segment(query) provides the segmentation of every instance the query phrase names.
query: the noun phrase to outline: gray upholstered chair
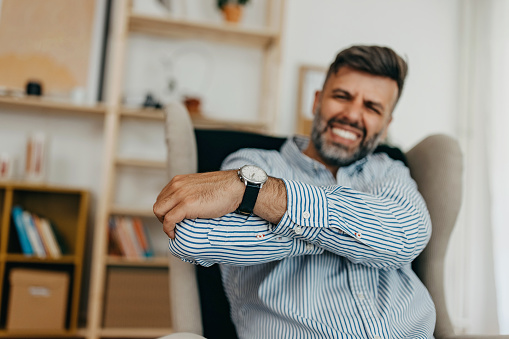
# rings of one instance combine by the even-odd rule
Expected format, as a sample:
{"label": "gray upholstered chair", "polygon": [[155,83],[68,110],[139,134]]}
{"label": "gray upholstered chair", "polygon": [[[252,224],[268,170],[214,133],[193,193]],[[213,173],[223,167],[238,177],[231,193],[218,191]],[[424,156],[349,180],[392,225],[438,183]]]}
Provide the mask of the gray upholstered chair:
{"label": "gray upholstered chair", "polygon": [[[428,289],[436,306],[437,316],[435,335],[436,339],[449,338],[487,338],[487,336],[475,336],[455,335],[446,306],[444,286],[444,259],[449,240],[461,205],[463,161],[461,150],[456,140],[444,135],[433,135],[423,140],[406,153],[409,168],[414,179],[427,204],[431,217],[433,228],[431,240],[426,248],[414,263],[414,270]],[[172,305],[173,325],[176,332],[190,332],[202,334],[205,326],[205,336],[214,339],[218,335],[207,333],[206,322],[201,316],[200,297],[195,266],[181,262],[178,258],[172,258],[170,264],[170,277]],[[171,178],[175,174],[196,172],[197,149],[196,138],[199,142],[198,148],[203,147],[204,141],[198,139],[212,138],[205,133],[195,133],[186,110],[183,106],[176,104],[167,108],[166,129],[166,139],[168,147],[168,174]],[[509,336],[491,336],[491,338],[502,338],[509,339]],[[224,142],[224,148],[231,147],[230,143]],[[241,138],[248,138],[252,136],[239,134]],[[230,151],[224,150],[223,157]],[[229,313],[221,316],[229,318]],[[209,168],[197,168],[203,171]]]}

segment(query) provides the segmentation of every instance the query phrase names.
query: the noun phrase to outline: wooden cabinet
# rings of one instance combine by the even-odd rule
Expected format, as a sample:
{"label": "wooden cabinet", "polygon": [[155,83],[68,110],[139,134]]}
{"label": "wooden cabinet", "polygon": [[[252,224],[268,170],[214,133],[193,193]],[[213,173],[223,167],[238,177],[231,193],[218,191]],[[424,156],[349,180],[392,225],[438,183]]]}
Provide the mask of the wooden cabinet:
{"label": "wooden cabinet", "polygon": [[[29,184],[23,183],[5,182],[0,184],[0,214],[1,218],[0,233],[0,337],[44,337],[71,336],[76,335],[77,330],[78,312],[82,278],[86,223],[89,201],[89,195],[87,191],[71,188]],[[69,278],[65,325],[65,329],[61,331],[53,330],[24,331],[18,330],[14,332],[6,330],[6,322],[8,317],[9,297],[11,290],[9,279],[12,270],[20,268],[61,272],[65,272]],[[13,207],[18,205],[30,212],[51,220],[65,247],[62,252],[62,256],[58,258],[29,256],[23,254],[18,236],[11,213]]]}
{"label": "wooden cabinet", "polygon": [[[127,203],[119,203],[119,172],[128,169],[148,172],[146,179],[159,175],[162,179],[159,189],[163,187],[167,180],[165,172],[166,160],[162,158],[156,160],[123,156],[117,151],[121,146],[122,127],[126,120],[135,121],[142,129],[144,124],[157,123],[163,129],[164,116],[161,110],[143,109],[128,109],[122,106],[127,45],[130,33],[140,33],[146,36],[170,37],[176,39],[190,39],[257,49],[263,54],[260,67],[261,83],[259,94],[259,113],[256,121],[244,123],[206,118],[193,118],[194,126],[201,128],[213,128],[240,129],[270,133],[276,119],[281,35],[281,19],[283,11],[284,0],[271,0],[266,2],[266,28],[255,29],[224,23],[210,23],[168,18],[154,17],[133,13],[127,1],[115,0],[113,4],[112,11],[109,50],[109,59],[107,63],[107,95],[105,125],[105,151],[103,157],[102,182],[104,190],[99,199],[97,211],[88,313],[87,336],[91,339],[113,337],[151,338],[172,333],[171,323],[168,327],[153,326],[148,323],[135,329],[121,326],[109,327],[105,325],[105,304],[110,296],[108,294],[108,281],[114,271],[120,268],[134,270],[142,274],[146,267],[169,271],[167,251],[145,260],[129,260],[108,255],[108,221],[113,216],[138,216],[148,223],[156,222],[150,227],[157,227],[161,237],[165,236],[160,225],[153,215],[152,206],[158,192],[154,194],[152,201],[148,203],[140,199],[137,204]],[[151,285],[147,280],[147,289]],[[223,93],[227,98],[229,93]]]}

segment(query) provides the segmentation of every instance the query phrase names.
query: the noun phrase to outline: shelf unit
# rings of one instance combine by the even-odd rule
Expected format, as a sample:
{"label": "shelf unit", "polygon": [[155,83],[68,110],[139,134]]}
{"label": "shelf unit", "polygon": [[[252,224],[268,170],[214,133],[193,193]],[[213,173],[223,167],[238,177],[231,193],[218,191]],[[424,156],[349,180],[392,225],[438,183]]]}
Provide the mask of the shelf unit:
{"label": "shelf unit", "polygon": [[112,9],[109,58],[107,66],[107,101],[105,117],[105,148],[102,173],[102,186],[104,190],[100,197],[96,217],[89,302],[86,335],[88,339],[119,337],[151,338],[172,333],[172,324],[165,328],[108,328],[104,326],[104,311],[107,297],[107,282],[109,273],[112,268],[153,269],[169,270],[169,260],[163,256],[148,260],[129,260],[108,255],[108,246],[107,231],[109,218],[116,215],[135,216],[155,219],[151,206],[130,207],[116,204],[115,195],[116,176],[119,169],[130,168],[157,170],[164,174],[165,162],[124,157],[117,155],[117,149],[122,121],[129,119],[137,119],[140,123],[151,121],[165,122],[162,110],[150,109],[136,109],[123,107],[121,103],[126,50],[128,37],[132,33],[181,39],[196,39],[216,43],[261,49],[262,53],[260,101],[258,119],[254,122],[236,122],[206,118],[201,116],[191,116],[195,128],[234,129],[261,132],[271,132],[276,118],[282,19],[284,0],[272,0],[266,2],[266,28],[254,29],[226,23],[210,23],[154,17],[132,13],[129,2],[115,0]]}
{"label": "shelf unit", "polygon": [[[86,225],[89,202],[89,195],[88,191],[71,188],[16,182],[0,182],[0,214],[1,218],[0,233],[0,337],[67,337],[76,335],[82,277]],[[10,331],[6,329],[6,322],[8,315],[8,299],[11,288],[9,281],[10,272],[17,268],[24,268],[64,272],[68,273],[70,280],[65,326],[65,330],[22,330]],[[53,221],[57,231],[64,239],[67,249],[60,258],[42,258],[25,256],[22,252],[17,233],[11,215],[11,210],[14,205],[20,205],[24,209]]]}

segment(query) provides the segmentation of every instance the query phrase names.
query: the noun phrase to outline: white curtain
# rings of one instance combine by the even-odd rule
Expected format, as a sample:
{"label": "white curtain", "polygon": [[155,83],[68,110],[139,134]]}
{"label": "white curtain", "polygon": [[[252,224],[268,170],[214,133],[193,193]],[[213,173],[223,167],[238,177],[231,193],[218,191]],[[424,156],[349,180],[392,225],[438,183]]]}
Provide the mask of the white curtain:
{"label": "white curtain", "polygon": [[509,334],[509,248],[508,244],[509,236],[509,103],[509,1],[499,0],[493,1],[490,9],[491,15],[491,47],[490,74],[492,74],[492,91],[489,99],[492,103],[490,115],[491,121],[489,128],[490,133],[489,146],[489,175],[492,198],[492,217],[495,272],[500,330],[502,334]]}
{"label": "white curtain", "polygon": [[471,334],[495,334],[508,332],[509,313],[508,272],[509,263],[508,248],[505,244],[509,230],[509,187],[508,183],[509,167],[509,75],[509,1],[503,0],[461,1],[462,17],[459,69],[459,94],[458,133],[465,157],[464,197],[462,211],[452,239],[447,259],[446,284],[449,310],[457,332]]}

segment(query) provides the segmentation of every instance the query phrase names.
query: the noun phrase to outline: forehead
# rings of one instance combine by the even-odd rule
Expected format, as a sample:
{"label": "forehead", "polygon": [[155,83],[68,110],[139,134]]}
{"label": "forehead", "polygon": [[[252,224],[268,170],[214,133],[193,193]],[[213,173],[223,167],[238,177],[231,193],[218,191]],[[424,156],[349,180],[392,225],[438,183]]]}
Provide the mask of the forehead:
{"label": "forehead", "polygon": [[362,96],[364,100],[375,101],[384,104],[384,107],[393,107],[397,99],[398,91],[397,82],[391,78],[375,75],[365,72],[352,69],[348,67],[342,67],[336,73],[331,75],[325,84],[324,89],[325,92],[330,92],[337,90],[347,91],[351,96]]}

